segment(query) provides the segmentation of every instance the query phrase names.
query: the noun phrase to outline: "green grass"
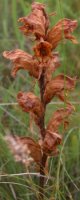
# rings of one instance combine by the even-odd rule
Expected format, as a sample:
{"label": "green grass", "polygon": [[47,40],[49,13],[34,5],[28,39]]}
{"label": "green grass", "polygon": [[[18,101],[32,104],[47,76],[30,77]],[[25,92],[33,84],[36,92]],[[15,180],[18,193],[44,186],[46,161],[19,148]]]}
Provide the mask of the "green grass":
{"label": "green grass", "polygon": [[[17,48],[21,48],[31,52],[31,42],[22,35],[21,34],[18,29],[18,18],[27,14],[30,10],[31,1],[21,0],[0,0],[0,11],[1,15],[0,26],[0,50],[1,54],[0,69],[0,200],[35,200],[35,195],[38,196],[38,176],[35,169],[31,168],[30,173],[34,172],[36,175],[24,175],[21,173],[29,173],[29,169],[20,164],[15,162],[3,138],[7,133],[11,133],[19,135],[33,135],[29,127],[29,115],[22,112],[16,104],[15,106],[17,92],[21,90],[35,90],[35,94],[39,95],[39,89],[37,84],[33,88],[33,79],[30,79],[28,74],[23,72],[19,72],[17,78],[13,80],[10,73],[12,65],[2,57],[2,52],[5,50],[9,50]],[[77,76],[77,81],[76,88],[71,97],[70,93],[70,100],[75,102],[76,111],[72,115],[70,118],[70,124],[68,130],[64,132],[62,127],[61,126],[62,135],[64,133],[64,140],[62,145],[60,148],[60,154],[56,157],[50,159],[49,164],[49,178],[45,183],[45,200],[51,198],[50,200],[58,200],[80,200],[80,106],[77,102],[80,102],[80,91],[79,87],[80,81],[80,45],[74,45],[70,43],[72,42],[67,42],[63,47],[62,43],[58,48],[62,61],[61,68],[56,73],[63,72],[72,76]],[[51,17],[51,23],[54,25],[60,18],[66,17],[78,20],[78,27],[75,32],[77,38],[80,43],[80,5],[80,0],[63,1],[59,0],[39,0],[39,2],[46,3],[48,12],[56,11],[56,16]],[[54,98],[55,104],[49,104],[46,113],[46,125],[52,112],[62,106]],[[38,131],[36,127],[33,127],[35,133],[34,137],[36,138]],[[8,174],[18,174],[13,176],[9,176]],[[6,104],[11,102],[11,105]]]}

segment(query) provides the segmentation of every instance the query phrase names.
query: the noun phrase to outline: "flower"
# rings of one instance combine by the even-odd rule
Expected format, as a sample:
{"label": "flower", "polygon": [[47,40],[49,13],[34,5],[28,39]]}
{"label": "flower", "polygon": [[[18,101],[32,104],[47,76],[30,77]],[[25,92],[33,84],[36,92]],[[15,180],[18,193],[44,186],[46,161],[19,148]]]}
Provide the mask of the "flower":
{"label": "flower", "polygon": [[42,37],[44,38],[49,25],[49,20],[47,15],[45,11],[45,6],[43,4],[39,3],[33,3],[32,6],[32,10],[31,14],[26,17],[23,17],[18,20],[20,22],[24,23],[20,28],[20,29],[26,36],[30,34],[34,34],[36,38],[36,39],[40,39]]}
{"label": "flower", "polygon": [[43,58],[51,56],[51,52],[52,46],[49,42],[45,41],[42,41],[38,43],[34,48],[35,56],[38,57],[42,58],[43,60]]}
{"label": "flower", "polygon": [[62,136],[55,132],[52,132],[48,130],[47,132],[46,130],[45,140],[44,138],[43,147],[43,151],[49,156],[53,155],[53,156],[57,154],[58,152],[58,145],[60,145],[62,140]]}
{"label": "flower", "polygon": [[18,49],[10,51],[4,51],[3,56],[8,59],[10,59],[13,63],[14,66],[12,70],[12,76],[15,77],[18,70],[22,69],[27,70],[30,74],[32,76],[36,78],[40,77],[39,76],[39,69],[40,71],[39,66],[39,64],[37,59],[36,59],[31,55],[22,50]]}
{"label": "flower", "polygon": [[69,105],[65,108],[61,108],[54,112],[48,124],[47,129],[48,130],[53,132],[57,132],[59,127],[62,122],[65,122],[63,123],[68,122],[66,120],[70,114],[74,111],[73,106]]}
{"label": "flower", "polygon": [[74,36],[71,34],[77,26],[77,22],[76,20],[72,20],[68,19],[64,18],[66,19],[61,19],[57,24],[48,31],[46,36],[46,40],[52,44],[52,49],[55,49],[61,40],[65,38],[65,39],[69,39],[70,40],[74,43],[76,43],[74,44],[78,43],[75,37],[76,36]]}
{"label": "flower", "polygon": [[[48,83],[47,83],[44,93],[44,101],[46,104],[50,102],[55,95],[59,96],[60,95],[62,94],[63,96],[63,91],[67,92],[65,91],[68,90],[66,91],[71,91],[75,86],[75,77],[74,79],[69,77],[62,74],[61,74],[57,76]],[[65,98],[62,99],[65,100]]]}
{"label": "flower", "polygon": [[17,99],[20,106],[24,112],[32,113],[31,114],[32,116],[37,125],[40,126],[40,120],[43,115],[44,109],[42,104],[39,98],[36,96],[31,92],[19,92],[17,96]]}

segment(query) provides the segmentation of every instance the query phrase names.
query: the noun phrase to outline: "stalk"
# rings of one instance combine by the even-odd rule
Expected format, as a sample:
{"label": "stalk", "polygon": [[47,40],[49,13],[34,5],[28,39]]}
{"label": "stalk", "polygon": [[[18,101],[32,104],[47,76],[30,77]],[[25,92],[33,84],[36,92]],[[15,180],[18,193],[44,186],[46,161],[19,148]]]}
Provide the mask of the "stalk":
{"label": "stalk", "polygon": [[[39,188],[39,200],[43,200],[44,198],[44,185],[45,177],[44,179],[45,171],[45,167],[47,159],[47,155],[43,152],[43,155],[41,160],[40,169],[40,173]],[[44,109],[44,111],[41,121],[41,126],[40,130],[41,128],[41,133],[42,139],[44,142],[45,134],[45,119],[44,121],[45,117],[46,106],[45,106],[43,98],[45,86],[44,83],[44,72],[43,72],[40,78],[39,83],[40,91],[41,101],[43,105]]]}

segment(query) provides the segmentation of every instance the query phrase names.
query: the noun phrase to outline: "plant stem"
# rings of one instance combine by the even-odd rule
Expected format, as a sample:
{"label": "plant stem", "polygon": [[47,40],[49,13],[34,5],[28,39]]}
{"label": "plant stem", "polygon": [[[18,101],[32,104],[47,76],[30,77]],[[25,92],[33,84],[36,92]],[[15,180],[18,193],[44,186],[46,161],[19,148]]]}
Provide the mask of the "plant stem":
{"label": "plant stem", "polygon": [[[44,179],[45,171],[45,167],[47,159],[47,156],[44,152],[41,160],[40,171],[40,176],[41,174],[40,179],[39,187],[40,185],[39,194],[39,200],[43,200],[44,198],[44,183],[45,179],[44,181],[45,177]],[[45,88],[44,81],[44,72],[43,72],[40,78],[39,83],[40,88],[41,102],[43,104],[44,110],[43,116],[41,120],[41,132],[42,140],[44,140],[45,136],[45,125],[44,121],[45,115],[46,106],[45,106],[43,97]]]}
{"label": "plant stem", "polygon": [[45,171],[45,167],[47,159],[47,155],[44,153],[42,157],[40,169],[40,175],[43,175],[41,176],[40,177],[40,183],[39,187],[40,185],[39,194],[39,200],[43,200],[44,198],[44,185],[45,177],[44,179]]}

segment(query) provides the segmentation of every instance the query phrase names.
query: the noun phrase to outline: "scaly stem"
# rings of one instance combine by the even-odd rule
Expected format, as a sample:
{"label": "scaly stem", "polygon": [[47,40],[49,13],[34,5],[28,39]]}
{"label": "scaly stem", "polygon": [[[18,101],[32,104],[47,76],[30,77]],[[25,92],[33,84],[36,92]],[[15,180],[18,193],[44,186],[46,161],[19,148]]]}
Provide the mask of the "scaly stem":
{"label": "scaly stem", "polygon": [[[39,200],[43,200],[44,198],[44,181],[45,177],[44,179],[45,171],[45,167],[47,159],[47,157],[45,153],[44,152],[41,160],[40,171],[40,180],[39,187],[40,185],[39,194]],[[44,93],[45,86],[44,85],[44,73],[42,73],[42,74],[39,81],[40,91],[41,99],[42,105],[43,103],[44,111],[43,116],[41,120],[41,132],[42,140],[44,140],[45,136],[45,123],[44,125],[45,111],[46,107],[45,106],[43,97]]]}

